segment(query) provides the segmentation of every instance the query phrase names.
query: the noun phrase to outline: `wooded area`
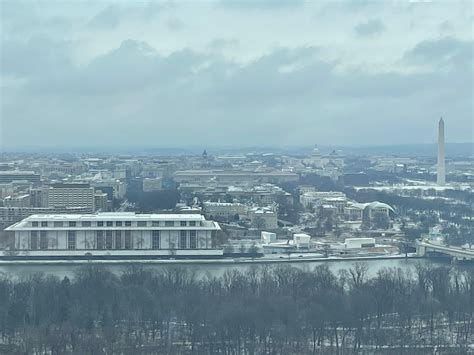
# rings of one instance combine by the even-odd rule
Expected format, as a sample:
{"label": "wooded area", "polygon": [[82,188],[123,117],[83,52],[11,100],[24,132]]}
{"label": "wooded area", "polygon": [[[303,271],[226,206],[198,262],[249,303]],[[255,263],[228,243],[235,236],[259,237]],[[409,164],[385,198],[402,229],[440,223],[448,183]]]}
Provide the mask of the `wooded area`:
{"label": "wooded area", "polygon": [[418,264],[413,272],[396,269],[381,269],[375,277],[369,278],[365,264],[354,264],[353,268],[333,274],[325,264],[308,271],[286,266],[272,267],[251,267],[245,272],[230,270],[220,276],[195,277],[190,268],[164,267],[160,273],[140,266],[126,267],[120,275],[113,274],[105,267],[85,266],[73,279],[36,275],[21,279],[11,279],[6,275],[0,276],[0,352],[12,354],[63,354],[67,353],[86,354],[346,354],[368,349],[393,353],[432,353],[434,346],[457,354],[468,352],[468,347],[474,340],[472,327],[474,304],[474,270],[462,271],[455,269]]}

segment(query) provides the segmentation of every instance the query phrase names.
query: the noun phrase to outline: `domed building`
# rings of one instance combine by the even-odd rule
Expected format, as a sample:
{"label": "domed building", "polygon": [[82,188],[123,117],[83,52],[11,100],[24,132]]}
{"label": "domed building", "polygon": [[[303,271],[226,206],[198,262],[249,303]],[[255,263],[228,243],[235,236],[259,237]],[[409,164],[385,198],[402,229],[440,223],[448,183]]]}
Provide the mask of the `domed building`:
{"label": "domed building", "polygon": [[376,215],[383,215],[390,219],[390,213],[395,213],[394,208],[387,204],[377,201],[367,203],[351,203],[345,207],[344,212],[346,220],[362,220],[365,215],[369,220],[373,220]]}
{"label": "domed building", "polygon": [[305,160],[305,163],[311,166],[321,168],[323,165],[322,157],[318,147],[316,144],[309,158]]}

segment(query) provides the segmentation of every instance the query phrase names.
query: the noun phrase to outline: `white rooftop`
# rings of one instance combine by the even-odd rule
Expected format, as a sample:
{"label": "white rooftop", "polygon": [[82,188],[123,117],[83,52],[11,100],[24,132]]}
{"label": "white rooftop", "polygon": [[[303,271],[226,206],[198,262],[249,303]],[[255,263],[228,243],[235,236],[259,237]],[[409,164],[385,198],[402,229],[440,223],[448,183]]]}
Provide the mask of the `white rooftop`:
{"label": "white rooftop", "polygon": [[228,206],[242,206],[244,205],[240,203],[228,202],[216,202],[206,201],[202,203],[204,204],[202,205],[207,206],[223,206],[221,207]]}
{"label": "white rooftop", "polygon": [[101,220],[126,220],[124,219],[133,220],[205,220],[204,216],[200,214],[138,214],[134,212],[102,212],[104,213],[88,214],[39,214],[28,216],[25,220]]}
{"label": "white rooftop", "polygon": [[8,170],[6,171],[0,171],[0,175],[18,175],[31,174],[35,174],[34,171],[28,171],[12,170]]}

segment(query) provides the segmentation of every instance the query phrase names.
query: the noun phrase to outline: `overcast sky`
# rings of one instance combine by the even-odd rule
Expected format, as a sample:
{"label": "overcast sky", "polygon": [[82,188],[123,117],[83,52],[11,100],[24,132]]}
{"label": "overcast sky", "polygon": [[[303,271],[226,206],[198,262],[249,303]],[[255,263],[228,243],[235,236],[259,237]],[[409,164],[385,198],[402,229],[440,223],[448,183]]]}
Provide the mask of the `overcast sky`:
{"label": "overcast sky", "polygon": [[1,0],[1,146],[11,148],[26,146],[60,147],[89,146],[179,146],[183,145],[221,146],[276,145],[281,146],[323,144],[327,145],[429,143],[436,142],[437,121],[441,115],[445,118],[447,142],[473,142],[473,37],[474,16],[472,2],[441,1],[425,2],[398,1],[344,2],[255,0],[243,1],[106,2],[10,1]]}

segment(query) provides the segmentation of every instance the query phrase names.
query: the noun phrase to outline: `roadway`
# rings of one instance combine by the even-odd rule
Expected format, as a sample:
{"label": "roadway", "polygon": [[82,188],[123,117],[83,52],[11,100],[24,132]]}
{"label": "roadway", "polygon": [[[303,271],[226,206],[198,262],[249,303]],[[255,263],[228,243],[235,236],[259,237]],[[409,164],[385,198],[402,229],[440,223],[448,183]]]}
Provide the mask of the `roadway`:
{"label": "roadway", "polygon": [[428,252],[436,252],[445,254],[461,260],[474,260],[474,249],[470,249],[466,248],[450,246],[435,244],[425,240],[416,243],[417,252],[420,256],[424,256]]}

